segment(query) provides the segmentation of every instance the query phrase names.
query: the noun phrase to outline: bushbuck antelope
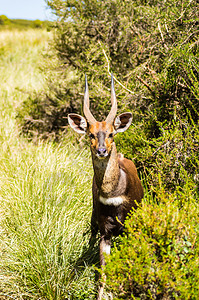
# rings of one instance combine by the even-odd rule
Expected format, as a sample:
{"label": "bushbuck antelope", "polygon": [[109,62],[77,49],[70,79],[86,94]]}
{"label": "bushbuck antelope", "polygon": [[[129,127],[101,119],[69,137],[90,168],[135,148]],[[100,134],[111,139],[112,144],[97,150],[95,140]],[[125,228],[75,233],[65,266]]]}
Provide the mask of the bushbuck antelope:
{"label": "bushbuck antelope", "polygon": [[[114,135],[119,132],[124,132],[131,125],[132,119],[132,114],[128,112],[123,113],[116,117],[117,108],[117,104],[114,86],[113,76],[111,76],[111,99],[112,107],[105,121],[101,122],[96,121],[89,108],[89,96],[87,78],[85,83],[84,106],[84,112],[85,118],[77,114],[72,113],[68,115],[68,120],[71,127],[77,132],[81,134],[87,133],[90,138],[90,144],[94,174],[92,190],[93,196],[93,208],[91,220],[91,237],[95,236],[98,230],[100,231],[100,262],[102,269],[105,264],[104,253],[109,254],[110,252],[111,239],[112,235],[116,236],[122,233],[125,219],[131,209],[136,207],[143,197],[143,189],[134,164],[131,160],[126,159],[122,154],[117,154],[116,146],[114,140]],[[104,283],[99,289],[98,299],[102,298]]]}

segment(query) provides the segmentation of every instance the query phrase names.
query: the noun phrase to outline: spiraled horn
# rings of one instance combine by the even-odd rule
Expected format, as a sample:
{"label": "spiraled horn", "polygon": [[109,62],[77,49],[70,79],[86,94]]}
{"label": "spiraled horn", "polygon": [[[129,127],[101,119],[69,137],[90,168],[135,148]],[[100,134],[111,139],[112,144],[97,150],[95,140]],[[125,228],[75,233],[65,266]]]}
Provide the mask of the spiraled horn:
{"label": "spiraled horn", "polygon": [[84,109],[84,114],[89,124],[92,124],[96,122],[95,118],[94,117],[91,113],[89,107],[89,93],[88,88],[87,77],[85,74],[85,87],[84,102],[84,106],[83,111]]}
{"label": "spiraled horn", "polygon": [[108,123],[112,123],[116,115],[117,111],[117,102],[115,93],[114,84],[113,76],[111,73],[111,100],[112,106],[110,111],[106,119],[107,124]]}

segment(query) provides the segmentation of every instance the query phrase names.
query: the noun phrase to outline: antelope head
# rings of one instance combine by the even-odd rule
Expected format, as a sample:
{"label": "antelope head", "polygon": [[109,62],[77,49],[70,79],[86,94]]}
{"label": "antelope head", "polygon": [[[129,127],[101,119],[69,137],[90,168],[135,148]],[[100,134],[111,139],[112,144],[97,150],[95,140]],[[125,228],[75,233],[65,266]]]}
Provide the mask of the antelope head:
{"label": "antelope head", "polygon": [[132,120],[132,113],[128,112],[123,113],[116,117],[117,109],[117,104],[114,86],[113,76],[111,76],[111,100],[112,106],[110,111],[105,121],[100,122],[96,121],[96,120],[90,111],[89,106],[89,93],[88,88],[87,77],[85,77],[85,84],[84,105],[83,107],[85,118],[80,115],[72,113],[68,115],[68,121],[70,126],[77,132],[81,134],[87,134],[90,138],[91,144],[91,151],[97,158],[102,159],[106,157],[110,154],[114,140],[114,135],[119,132],[123,132],[128,129],[131,124]]}

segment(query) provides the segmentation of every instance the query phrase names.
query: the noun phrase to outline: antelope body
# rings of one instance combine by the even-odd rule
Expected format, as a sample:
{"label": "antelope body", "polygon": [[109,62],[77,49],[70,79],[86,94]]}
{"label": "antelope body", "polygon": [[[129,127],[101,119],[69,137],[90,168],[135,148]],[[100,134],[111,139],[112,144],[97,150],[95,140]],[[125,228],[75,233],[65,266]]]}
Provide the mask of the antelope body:
{"label": "antelope body", "polygon": [[[100,263],[102,267],[105,265],[104,253],[110,254],[111,237],[121,234],[123,230],[123,225],[126,217],[132,208],[136,208],[137,205],[141,200],[143,196],[143,190],[140,179],[138,177],[136,168],[133,162],[127,159],[121,154],[117,154],[116,146],[114,140],[114,135],[119,132],[124,132],[131,125],[132,119],[132,114],[128,112],[121,114],[115,118],[117,110],[117,104],[112,75],[111,82],[111,101],[112,105],[111,110],[104,122],[97,122],[89,110],[89,99],[87,79],[86,80],[84,100],[84,112],[85,118],[76,114],[69,114],[68,119],[70,126],[79,133],[87,133],[90,138],[90,144],[94,173],[92,190],[93,196],[93,208],[91,220],[91,236],[95,236],[98,230],[100,231]],[[101,299],[103,292],[103,285],[99,290],[98,299]]]}

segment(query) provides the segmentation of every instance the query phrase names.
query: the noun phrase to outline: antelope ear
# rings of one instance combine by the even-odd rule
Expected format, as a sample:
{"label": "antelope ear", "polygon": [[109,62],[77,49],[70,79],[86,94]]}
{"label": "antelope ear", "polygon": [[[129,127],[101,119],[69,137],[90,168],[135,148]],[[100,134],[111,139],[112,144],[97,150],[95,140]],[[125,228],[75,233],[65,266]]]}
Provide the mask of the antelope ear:
{"label": "antelope ear", "polygon": [[76,132],[81,134],[85,134],[87,129],[87,122],[85,118],[77,114],[76,114],[73,113],[68,115],[68,122],[72,129],[76,131]]}
{"label": "antelope ear", "polygon": [[116,133],[121,132],[123,132],[127,130],[131,124],[132,120],[132,114],[129,112],[125,112],[127,113],[123,113],[116,117],[115,122],[114,120],[114,125]]}

